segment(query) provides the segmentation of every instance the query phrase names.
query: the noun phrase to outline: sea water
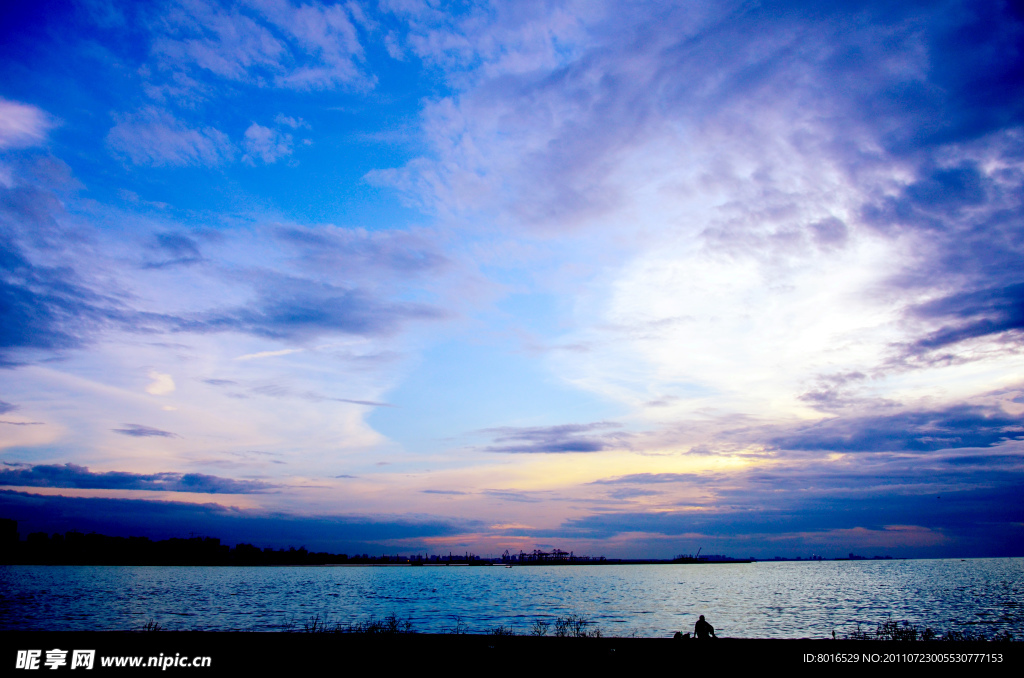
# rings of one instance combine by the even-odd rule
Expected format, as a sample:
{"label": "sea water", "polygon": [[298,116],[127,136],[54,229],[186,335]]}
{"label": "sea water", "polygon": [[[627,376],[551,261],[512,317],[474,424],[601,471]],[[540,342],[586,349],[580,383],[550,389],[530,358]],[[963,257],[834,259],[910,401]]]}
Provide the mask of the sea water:
{"label": "sea water", "polygon": [[331,626],[363,623],[391,615],[410,622],[414,631],[487,633],[499,627],[529,634],[536,623],[552,625],[560,616],[579,615],[606,636],[668,637],[676,631],[691,631],[698,615],[705,615],[720,636],[756,638],[824,638],[860,630],[873,632],[878,623],[892,620],[942,632],[956,630],[991,636],[1008,632],[1024,640],[1024,558],[1005,559],[764,562],[728,564],[475,567],[340,566],[308,567],[0,566],[0,630],[138,630],[151,621],[166,629],[229,631],[299,631],[314,618]]}

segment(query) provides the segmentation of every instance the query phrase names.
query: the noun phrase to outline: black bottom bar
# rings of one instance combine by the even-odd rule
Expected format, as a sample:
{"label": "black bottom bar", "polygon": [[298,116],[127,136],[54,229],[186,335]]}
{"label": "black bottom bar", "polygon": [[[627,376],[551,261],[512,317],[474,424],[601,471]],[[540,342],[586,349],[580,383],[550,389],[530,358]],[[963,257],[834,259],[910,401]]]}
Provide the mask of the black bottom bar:
{"label": "black bottom bar", "polygon": [[[775,670],[810,672],[867,671],[880,667],[920,670],[938,669],[943,665],[1001,673],[1021,670],[1024,642],[901,642],[813,640],[570,638],[515,636],[411,634],[386,635],[294,633],[159,632],[7,632],[0,635],[0,674],[15,675],[70,673],[74,675],[164,673],[206,676],[273,671],[291,677],[291,673],[328,670],[362,674],[366,669],[404,672],[434,669],[487,673],[557,667],[567,670],[634,671],[640,668],[673,668],[683,671],[743,670],[759,673]],[[91,669],[86,666],[89,651],[94,651]]]}

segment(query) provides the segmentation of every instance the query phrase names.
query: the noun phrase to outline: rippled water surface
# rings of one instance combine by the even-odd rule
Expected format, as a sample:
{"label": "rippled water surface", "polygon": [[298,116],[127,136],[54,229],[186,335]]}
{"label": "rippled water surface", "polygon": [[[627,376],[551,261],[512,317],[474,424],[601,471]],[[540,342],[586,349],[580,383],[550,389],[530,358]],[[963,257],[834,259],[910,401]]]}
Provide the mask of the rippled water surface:
{"label": "rippled water surface", "polygon": [[557,617],[577,613],[598,626],[604,635],[670,636],[676,630],[691,630],[698,614],[705,614],[721,636],[770,638],[825,637],[875,625],[889,617],[942,631],[966,628],[989,635],[1008,631],[1018,639],[1024,638],[1024,559],[772,562],[746,564],[523,567],[208,567],[0,566],[0,630],[133,630],[152,620],[169,629],[222,630],[298,630],[313,616],[346,625],[392,614],[411,621],[415,632],[446,632],[461,620],[469,632],[484,633],[500,625],[527,634],[535,621],[553,622]]}

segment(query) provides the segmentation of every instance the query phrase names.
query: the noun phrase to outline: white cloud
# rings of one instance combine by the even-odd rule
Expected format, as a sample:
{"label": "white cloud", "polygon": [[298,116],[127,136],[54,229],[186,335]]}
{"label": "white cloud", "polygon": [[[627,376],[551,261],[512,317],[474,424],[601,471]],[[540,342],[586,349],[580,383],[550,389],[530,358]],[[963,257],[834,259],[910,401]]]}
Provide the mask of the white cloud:
{"label": "white cloud", "polygon": [[296,6],[286,0],[247,0],[230,7],[193,0],[180,0],[154,29],[157,34],[152,46],[165,68],[176,70],[194,67],[229,80],[294,89],[327,89],[342,85],[368,86],[373,80],[361,69],[362,48],[350,14],[362,14],[342,5],[327,5],[317,2]]}
{"label": "white cloud", "polygon": [[394,59],[400,61],[404,61],[406,57],[400,45],[397,37],[392,33],[388,33],[385,39],[385,47],[389,55]]}
{"label": "white cloud", "polygon": [[166,111],[150,107],[133,114],[119,116],[116,124],[107,135],[107,144],[117,154],[139,165],[170,166],[202,165],[215,166],[231,160],[234,156],[235,149],[225,134],[213,127],[192,129]]}
{"label": "white cloud", "polygon": [[308,128],[312,127],[306,121],[301,118],[297,118],[286,116],[283,114],[278,114],[273,121],[279,125],[287,126],[293,129]]}
{"label": "white cloud", "polygon": [[[921,121],[912,114],[881,123],[866,109],[928,73],[928,41],[902,24],[859,20],[839,12],[808,24],[799,14],[778,16],[728,3],[662,7],[656,20],[647,12],[616,12],[612,22],[601,16],[573,21],[570,3],[548,13],[527,2],[520,18],[480,9],[456,18],[439,15],[426,3],[392,2],[388,6],[413,24],[406,43],[422,57],[443,65],[456,93],[425,105],[422,131],[432,151],[399,168],[370,172],[368,181],[398,188],[410,202],[453,222],[477,228],[503,227],[522,243],[534,235],[549,251],[565,245],[574,229],[579,252],[560,262],[565,271],[605,270],[582,284],[582,274],[546,291],[576,300],[575,329],[548,342],[587,350],[551,352],[554,372],[582,388],[630,405],[664,400],[657,416],[691,414],[703,408],[768,416],[820,416],[802,396],[829,374],[863,374],[845,388],[875,402],[968,396],[986,389],[997,372],[1016,373],[1019,360],[972,346],[974,365],[905,369],[895,366],[901,346],[915,339],[907,314],[947,284],[939,275],[916,287],[895,280],[925,270],[934,236],[893,229],[885,233],[861,218],[866,205],[902,194],[915,179],[915,161],[886,150],[886,135],[901,124],[909,136]],[[863,52],[868,66],[834,67],[843,50]]]}
{"label": "white cloud", "polygon": [[243,144],[246,154],[242,160],[252,165],[258,159],[267,164],[271,164],[284,157],[291,155],[293,151],[292,145],[293,140],[291,135],[280,131],[265,127],[253,122],[245,132]]}
{"label": "white cloud", "polygon": [[867,377],[881,368],[899,334],[898,321],[905,302],[869,293],[883,286],[894,265],[909,254],[898,245],[864,235],[842,251],[829,256],[813,251],[795,259],[790,269],[768,265],[753,255],[708,251],[699,238],[669,243],[635,258],[612,279],[602,319],[573,341],[586,341],[592,348],[588,353],[561,355],[555,360],[556,369],[578,385],[635,406],[666,392],[674,398],[652,415],[660,419],[672,413],[693,415],[700,411],[741,411],[754,416],[814,416],[809,405],[798,398],[812,388],[819,375],[861,372]]}
{"label": "white cloud", "polygon": [[45,142],[48,130],[54,126],[54,122],[48,114],[34,106],[8,100],[0,99],[0,149],[7,148],[22,148],[40,145]]}
{"label": "white cloud", "polygon": [[176,387],[171,375],[158,372],[154,370],[148,373],[149,378],[153,380],[146,388],[146,392],[152,395],[166,395],[175,391]]}
{"label": "white cloud", "polygon": [[153,41],[153,51],[171,64],[180,65],[191,64],[225,78],[236,80],[244,79],[252,69],[259,67],[277,67],[279,61],[287,52],[285,45],[260,23],[236,10],[229,11],[210,3],[193,0],[182,0],[168,12],[161,23],[167,32]]}

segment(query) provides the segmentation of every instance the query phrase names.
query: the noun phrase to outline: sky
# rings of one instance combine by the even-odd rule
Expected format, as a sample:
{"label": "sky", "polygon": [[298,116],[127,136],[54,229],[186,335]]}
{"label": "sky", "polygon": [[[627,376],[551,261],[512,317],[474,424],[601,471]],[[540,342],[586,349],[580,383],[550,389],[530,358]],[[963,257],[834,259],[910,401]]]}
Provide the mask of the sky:
{"label": "sky", "polygon": [[989,0],[924,2],[542,1],[353,0],[339,3],[286,0],[39,0],[0,7],[0,516],[19,520],[19,532],[76,530],[156,538],[209,535],[234,543],[351,553],[500,553],[559,548],[582,555],[665,558],[698,551],[759,558],[803,556],[979,557],[1024,555],[1024,20],[1019,3]]}

